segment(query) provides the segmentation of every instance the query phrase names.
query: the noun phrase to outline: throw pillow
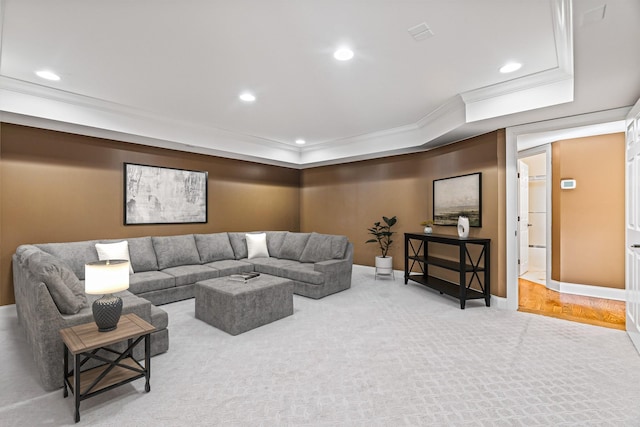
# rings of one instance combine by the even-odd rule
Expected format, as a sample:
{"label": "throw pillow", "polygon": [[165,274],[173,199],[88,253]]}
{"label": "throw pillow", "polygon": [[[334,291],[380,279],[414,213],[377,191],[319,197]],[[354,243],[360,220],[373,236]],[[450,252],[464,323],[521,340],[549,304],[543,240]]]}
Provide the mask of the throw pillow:
{"label": "throw pillow", "polygon": [[31,255],[28,260],[28,267],[34,275],[36,279],[42,282],[46,285],[54,303],[62,314],[75,314],[83,308],[88,306],[87,299],[82,283],[66,264],[55,257],[42,251]]}
{"label": "throw pillow", "polygon": [[259,233],[255,234],[246,234],[247,249],[248,255],[248,259],[257,258],[268,258],[269,254],[266,241],[266,233]]}
{"label": "throw pillow", "polygon": [[129,261],[129,268],[130,274],[135,274],[130,260],[128,245],[128,241],[121,241],[123,242],[111,243],[96,243],[95,247],[100,261],[109,260],[125,260]]}

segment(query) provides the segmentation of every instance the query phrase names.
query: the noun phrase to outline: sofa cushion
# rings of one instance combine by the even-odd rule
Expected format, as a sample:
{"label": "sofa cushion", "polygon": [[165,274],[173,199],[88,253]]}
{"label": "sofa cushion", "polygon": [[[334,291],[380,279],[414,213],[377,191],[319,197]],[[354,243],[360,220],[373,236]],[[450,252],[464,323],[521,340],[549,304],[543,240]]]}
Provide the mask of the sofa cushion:
{"label": "sofa cushion", "polygon": [[294,260],[298,261],[310,237],[311,233],[294,233],[288,232],[285,237],[282,245],[280,249],[280,258]]}
{"label": "sofa cushion", "polygon": [[251,259],[254,258],[268,258],[269,254],[267,246],[266,233],[250,233],[245,236],[246,237],[247,251],[248,253],[247,258]]}
{"label": "sofa cushion", "polygon": [[132,266],[135,272],[155,271],[158,270],[158,264],[151,237],[147,236],[147,237],[132,238],[128,239],[130,260],[131,260]]}
{"label": "sofa cushion", "polygon": [[218,271],[220,277],[229,275],[234,274],[238,274],[250,272],[254,271],[254,265],[243,261],[235,260],[221,260],[205,264],[205,266],[214,269]]}
{"label": "sofa cushion", "polygon": [[147,322],[151,322],[151,308],[153,305],[147,300],[143,298],[126,291],[114,294],[122,299],[123,303],[122,314],[134,313]]}
{"label": "sofa cushion", "polygon": [[152,304],[150,308],[151,310],[151,324],[156,327],[156,329],[160,330],[168,328],[168,313]]}
{"label": "sofa cushion", "polygon": [[224,233],[202,234],[195,234],[196,245],[200,256],[201,263],[207,263],[220,260],[230,259],[234,259],[235,255],[227,233],[223,232]]}
{"label": "sofa cushion", "polygon": [[283,266],[278,269],[278,276],[281,277],[296,281],[308,283],[316,285],[323,285],[325,278],[325,274],[314,270],[314,263],[300,263],[291,265]]}
{"label": "sofa cushion", "polygon": [[34,275],[37,280],[45,283],[54,302],[61,314],[75,314],[84,307],[87,307],[87,298],[82,283],[66,264],[52,255],[42,251],[31,254],[27,261],[27,267]]}
{"label": "sofa cushion", "polygon": [[186,265],[191,265],[200,264],[200,258],[193,234],[187,235],[152,237],[153,246],[155,251],[158,263],[158,268],[161,270],[172,267]]}
{"label": "sofa cushion", "polygon": [[348,242],[347,236],[329,235],[312,232],[306,245],[300,257],[300,261],[304,263],[313,263],[333,259],[339,259],[343,258]]}
{"label": "sofa cushion", "polygon": [[281,267],[286,266],[299,264],[299,262],[294,260],[285,259],[269,258],[255,258],[253,259],[247,259],[246,262],[253,264],[254,269],[256,272],[268,274],[278,276]]}
{"label": "sofa cushion", "polygon": [[280,251],[285,238],[288,231],[266,231],[267,239],[267,246],[270,257],[280,258]]}
{"label": "sofa cushion", "polygon": [[246,243],[246,233],[230,232],[228,236],[233,249],[236,260],[247,258],[248,255]]}
{"label": "sofa cushion", "polygon": [[128,245],[128,241],[120,241],[122,242],[106,243],[96,243],[95,247],[100,261],[107,260],[125,260],[129,261],[129,270],[130,274],[134,273],[130,260]]}
{"label": "sofa cushion", "polygon": [[181,266],[172,267],[162,270],[162,272],[175,277],[175,286],[182,286],[195,283],[199,281],[219,277],[219,273],[217,270],[201,265],[185,265]]}
{"label": "sofa cushion", "polygon": [[97,253],[94,244],[100,242],[93,240],[91,241],[38,244],[37,247],[66,263],[80,280],[84,280],[84,274],[85,264],[92,262],[99,261]]}
{"label": "sofa cushion", "polygon": [[130,276],[129,285],[129,289],[132,293],[137,294],[164,289],[175,287],[175,277],[159,271],[147,271],[145,272],[137,272]]}

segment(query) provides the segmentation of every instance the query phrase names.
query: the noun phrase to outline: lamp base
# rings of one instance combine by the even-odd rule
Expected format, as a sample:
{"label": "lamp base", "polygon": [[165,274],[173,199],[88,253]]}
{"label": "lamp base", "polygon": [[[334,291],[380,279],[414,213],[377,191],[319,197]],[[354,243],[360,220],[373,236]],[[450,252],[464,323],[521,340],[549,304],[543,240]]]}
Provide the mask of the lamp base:
{"label": "lamp base", "polygon": [[121,315],[123,303],[121,298],[110,294],[105,294],[104,296],[94,301],[92,308],[94,320],[98,327],[99,332],[105,332],[115,330]]}

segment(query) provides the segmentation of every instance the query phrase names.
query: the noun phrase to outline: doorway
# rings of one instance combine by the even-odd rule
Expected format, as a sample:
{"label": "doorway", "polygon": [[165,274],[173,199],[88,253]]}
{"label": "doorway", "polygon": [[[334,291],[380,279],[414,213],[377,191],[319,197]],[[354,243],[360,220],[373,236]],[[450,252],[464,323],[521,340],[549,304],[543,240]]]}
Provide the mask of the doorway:
{"label": "doorway", "polygon": [[[518,310],[519,294],[519,242],[518,205],[518,180],[517,175],[519,158],[534,154],[533,150],[546,145],[550,148],[550,144],[559,140],[594,135],[598,135],[621,132],[625,132],[626,128],[624,118],[629,112],[628,107],[600,112],[516,126],[507,128],[505,133],[506,145],[506,225],[505,229],[506,243],[506,298],[496,297],[496,306],[512,310]],[[547,254],[551,254],[551,238],[548,234]],[[550,282],[550,271],[547,270],[547,286]],[[551,228],[550,220],[546,227]],[[547,182],[551,180],[549,172]],[[550,258],[546,265],[551,265]],[[552,209],[549,201],[548,209]],[[548,166],[550,172],[550,162]]]}
{"label": "doorway", "polygon": [[[518,234],[519,238],[518,269],[518,310],[548,316],[595,325],[625,330],[625,303],[618,298],[612,298],[612,291],[606,287],[596,287],[575,282],[568,283],[552,280],[551,269],[552,262],[551,211],[552,188],[551,157],[551,142],[535,148],[524,150],[518,153],[517,163],[518,173],[518,213],[519,223]],[[592,181],[588,188],[598,191]],[[573,141],[574,151],[569,159],[575,158],[575,141]],[[581,171],[574,166],[573,171]],[[567,151],[566,145],[560,147]],[[601,178],[598,182],[604,182]]]}
{"label": "doorway", "polygon": [[547,189],[548,163],[546,151],[540,153],[523,156],[519,158],[519,194],[520,242],[519,277],[546,286],[547,276],[547,226],[548,204]]}

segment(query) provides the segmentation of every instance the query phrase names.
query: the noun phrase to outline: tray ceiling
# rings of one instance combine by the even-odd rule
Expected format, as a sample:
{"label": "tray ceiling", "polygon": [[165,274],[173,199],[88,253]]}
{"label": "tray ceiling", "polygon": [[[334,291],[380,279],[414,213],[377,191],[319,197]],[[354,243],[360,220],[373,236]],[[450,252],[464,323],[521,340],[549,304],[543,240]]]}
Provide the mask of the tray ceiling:
{"label": "tray ceiling", "polygon": [[[524,1],[486,0],[429,1],[347,0],[303,0],[165,1],[107,2],[91,0],[5,0],[0,3],[2,17],[0,61],[0,119],[7,121],[170,148],[300,167],[423,150],[510,125],[632,105],[640,95],[640,59],[623,48],[640,40],[640,3],[628,0],[571,2],[567,0]],[[355,56],[350,61],[337,61],[332,54],[339,46],[350,46]],[[47,69],[61,76],[59,81],[43,80],[34,72]],[[499,68],[512,60],[523,66],[511,74],[501,74]],[[242,102],[237,96],[247,90],[256,96],[254,103]],[[413,37],[415,30],[429,29],[425,37]]]}

